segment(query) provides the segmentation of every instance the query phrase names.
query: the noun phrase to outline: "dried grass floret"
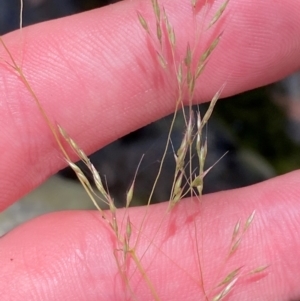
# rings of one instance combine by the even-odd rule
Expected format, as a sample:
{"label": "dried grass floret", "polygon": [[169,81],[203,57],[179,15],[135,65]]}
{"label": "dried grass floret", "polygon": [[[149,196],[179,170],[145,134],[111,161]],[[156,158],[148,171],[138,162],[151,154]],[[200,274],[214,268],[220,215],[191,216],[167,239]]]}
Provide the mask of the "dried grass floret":
{"label": "dried grass floret", "polygon": [[209,24],[207,29],[211,28],[220,18],[224,12],[229,2],[229,0],[226,0],[220,7],[217,11],[212,19]]}
{"label": "dried grass floret", "polygon": [[220,293],[213,298],[212,301],[220,301],[224,299],[229,293],[231,290],[232,292],[232,290],[238,279],[239,278],[235,278],[231,280]]}

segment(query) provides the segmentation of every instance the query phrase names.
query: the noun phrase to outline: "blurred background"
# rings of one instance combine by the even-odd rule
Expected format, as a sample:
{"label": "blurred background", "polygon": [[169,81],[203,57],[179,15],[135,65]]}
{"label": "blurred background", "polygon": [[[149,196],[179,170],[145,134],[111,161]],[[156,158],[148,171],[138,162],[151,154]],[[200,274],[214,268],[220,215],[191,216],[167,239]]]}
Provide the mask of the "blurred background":
{"label": "blurred background", "polygon": [[[299,168],[300,164],[299,148],[300,142],[300,74],[295,74],[285,79],[272,85],[244,93],[218,102],[213,115],[206,130],[209,150],[206,167],[210,166],[227,153],[209,173],[205,179],[204,193],[241,187],[259,182],[283,173]],[[156,175],[164,148],[171,118],[170,116],[130,134],[91,155],[91,159],[97,169],[107,180],[109,190],[115,199],[118,206],[123,206],[126,192],[130,186],[141,157],[145,155],[137,175],[134,204],[141,205],[147,198]],[[0,214],[0,236],[17,225],[35,216],[48,212],[60,210],[95,209],[70,169],[66,168],[50,179],[34,191]],[[35,23],[61,17],[110,4],[118,1],[102,0],[24,0],[23,26]],[[19,0],[1,0],[0,9],[0,34],[4,34],[19,27],[19,16],[20,4]],[[172,148],[169,148],[168,154],[162,176],[154,195],[154,199],[157,203],[168,199],[173,178],[174,160]],[[182,122],[177,122],[172,135],[172,143],[175,149],[179,145],[183,135]],[[201,106],[200,110],[204,112],[208,104]]]}

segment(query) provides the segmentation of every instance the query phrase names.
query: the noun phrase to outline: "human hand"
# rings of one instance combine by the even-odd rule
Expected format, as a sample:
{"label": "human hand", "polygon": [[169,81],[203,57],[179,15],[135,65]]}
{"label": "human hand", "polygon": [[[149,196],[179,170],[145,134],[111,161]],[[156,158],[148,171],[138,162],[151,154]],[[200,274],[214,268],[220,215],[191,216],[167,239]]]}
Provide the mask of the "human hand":
{"label": "human hand", "polygon": [[[172,82],[165,82],[163,88],[156,82],[160,71],[150,58],[145,44],[144,33],[137,21],[136,10],[148,11],[151,19],[152,12],[148,1],[127,1],[83,14],[34,26],[23,30],[22,37],[16,32],[5,36],[5,43],[19,61],[22,52],[23,69],[48,114],[61,124],[86,152],[90,152],[139,127],[170,113],[174,106]],[[270,265],[262,277],[246,278],[238,282],[230,295],[230,300],[295,300],[300,297],[300,240],[298,199],[300,195],[299,171],[251,187],[204,196],[200,211],[198,204],[188,199],[181,202],[172,214],[166,217],[155,239],[160,249],[147,274],[157,287],[162,300],[198,300],[203,297],[189,276],[183,277],[178,265],[183,266],[190,276],[200,278],[195,263],[194,243],[190,236],[194,229],[193,223],[188,223],[187,216],[194,212],[195,222],[200,224],[204,234],[203,245],[205,283],[212,285],[225,257],[234,224],[240,219],[245,220],[253,210],[258,211],[255,220],[237,252],[226,265],[228,272],[239,266],[257,267],[262,264]],[[118,277],[118,271],[114,257],[111,231],[99,216],[99,212],[57,212],[40,217],[17,228],[0,239],[0,259],[2,270],[0,278],[0,291],[3,300],[124,300],[124,289]],[[271,1],[230,1],[228,9],[233,18],[225,19],[226,27],[220,46],[215,50],[197,89],[195,99],[206,102],[227,81],[222,96],[227,96],[277,80],[300,68],[300,24],[298,13],[300,5],[297,1],[276,2]],[[1,134],[2,157],[0,186],[2,193],[0,208],[4,209],[62,167],[64,163],[48,128],[23,84],[10,68],[1,64]],[[178,40],[185,40],[189,29],[185,21],[187,4],[176,0],[163,2],[176,17]],[[150,207],[146,227],[143,231],[143,237],[153,237],[157,228],[156,224],[162,217],[167,207],[166,203]],[[132,223],[139,225],[144,212],[143,208],[134,208],[129,210]],[[152,300],[146,285],[140,285],[136,293],[140,300]],[[146,263],[154,258],[149,251],[143,259]],[[135,284],[140,280],[138,274],[130,280]],[[6,57],[2,48],[0,57]],[[174,226],[171,234],[170,225]]]}

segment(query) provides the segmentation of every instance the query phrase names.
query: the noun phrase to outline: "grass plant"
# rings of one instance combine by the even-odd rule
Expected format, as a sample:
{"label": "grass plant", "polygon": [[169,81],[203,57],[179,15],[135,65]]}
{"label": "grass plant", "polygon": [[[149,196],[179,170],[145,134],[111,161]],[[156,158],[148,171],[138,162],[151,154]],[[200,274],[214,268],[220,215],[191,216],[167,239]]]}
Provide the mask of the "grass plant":
{"label": "grass plant", "polygon": [[[224,1],[207,23],[195,29],[195,40],[187,43],[185,53],[182,58],[177,50],[177,42],[176,31],[165,8],[161,6],[158,0],[150,0],[155,18],[155,26],[153,27],[144,16],[143,11],[137,11],[137,19],[156,55],[158,66],[165,72],[174,76],[176,83],[176,99],[174,99],[174,116],[171,123],[164,153],[161,159],[160,166],[145,208],[144,216],[140,224],[133,224],[130,215],[129,208],[134,195],[135,181],[134,178],[126,195],[126,204],[125,213],[120,216],[114,200],[106,188],[102,178],[86,154],[74,140],[68,135],[68,131],[61,125],[54,124],[48,116],[22,70],[1,38],[0,42],[9,57],[8,65],[15,71],[32,97],[55,139],[65,161],[73,170],[103,219],[107,222],[114,236],[115,242],[111,247],[116,261],[116,266],[125,288],[124,294],[128,300],[141,300],[136,293],[131,281],[134,274],[138,273],[148,288],[153,300],[163,300],[148,273],[143,260],[150,248],[161,248],[155,244],[155,236],[147,238],[148,246],[144,247],[142,252],[138,251],[139,245],[143,235],[143,231],[147,225],[148,208],[153,200],[153,195],[161,174],[168,148],[172,144],[171,135],[176,119],[179,114],[183,115],[185,126],[183,137],[179,148],[174,151],[175,168],[168,209],[163,216],[157,223],[155,232],[159,233],[165,218],[172,213],[182,199],[187,196],[197,199],[200,207],[205,175],[209,172],[210,168],[205,169],[205,160],[208,152],[205,128],[224,87],[222,85],[212,99],[209,107],[203,117],[199,111],[195,112],[193,108],[195,89],[197,83],[210,59],[221,40],[223,32],[219,32],[202,53],[197,55],[202,32],[211,30],[225,15],[230,0]],[[216,275],[216,284],[208,287],[205,282],[203,267],[203,228],[194,222],[194,237],[197,262],[199,272],[198,279],[193,280],[197,283],[199,290],[199,300],[214,301],[225,300],[241,278],[253,274],[261,273],[267,266],[263,266],[247,271],[247,264],[237,267],[225,275]],[[233,228],[232,236],[228,238],[229,248],[223,265],[237,252],[244,236],[253,222],[255,215],[255,210],[249,216],[244,223],[238,221]],[[90,171],[93,177],[94,183],[90,182],[82,171],[70,158],[69,150],[65,147],[63,141],[67,142],[71,149]],[[191,0],[190,5],[191,15],[194,19],[200,9],[205,10],[204,17],[208,16],[208,1]],[[109,210],[104,212],[101,208],[101,203],[108,205]],[[178,270],[185,274],[189,273],[185,268],[178,266]],[[192,164],[194,155],[197,157],[197,167]],[[164,253],[165,256],[172,260],[169,254]]]}

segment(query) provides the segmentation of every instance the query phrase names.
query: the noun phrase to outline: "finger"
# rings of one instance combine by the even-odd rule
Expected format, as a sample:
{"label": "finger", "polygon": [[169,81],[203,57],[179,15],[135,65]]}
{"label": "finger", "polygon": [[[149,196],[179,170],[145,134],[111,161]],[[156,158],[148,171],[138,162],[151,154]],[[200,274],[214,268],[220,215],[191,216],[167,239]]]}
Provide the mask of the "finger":
{"label": "finger", "polygon": [[[298,204],[300,192],[299,172],[295,172],[251,187],[208,195],[201,201],[184,200],[170,213],[166,214],[167,204],[161,204],[150,207],[135,253],[140,260],[140,265],[145,272],[148,280],[148,285],[129,253],[126,267],[130,290],[124,283],[117,266],[116,257],[122,265],[123,246],[116,241],[115,235],[97,212],[69,212],[57,213],[38,218],[14,230],[0,240],[0,261],[1,265],[0,288],[3,300],[9,300],[13,295],[15,301],[22,300],[129,300],[153,300],[153,291],[162,300],[205,300],[201,286],[202,278],[209,301],[221,290],[217,286],[229,273],[239,268],[238,280],[230,293],[230,300],[271,300],[295,300],[300,297],[299,277],[300,251],[300,235],[299,230],[300,210]],[[254,209],[257,215],[242,239],[239,246],[232,256],[228,256],[231,244],[233,229],[237,221],[241,220],[241,228]],[[132,225],[131,248],[135,245],[138,231],[145,212],[143,207],[128,210]],[[250,275],[250,271],[264,265],[270,265],[262,274]],[[120,234],[124,230],[121,226],[121,211],[118,220]],[[201,274],[199,267],[199,259],[201,263]],[[155,288],[151,291],[149,283]]]}
{"label": "finger", "polygon": [[[20,63],[32,87],[51,119],[65,128],[84,150],[89,153],[115,139],[172,111],[174,107],[176,86],[176,76],[161,70],[147,38],[137,19],[137,10],[156,28],[150,1],[127,1],[112,6],[67,18],[41,24],[7,35],[4,39],[16,60]],[[211,39],[224,30],[220,45],[215,51],[196,89],[197,102],[208,100],[226,81],[223,97],[270,82],[283,76],[299,67],[299,41],[300,21],[298,17],[299,1],[276,2],[270,1],[230,1],[220,28],[215,28],[200,37],[203,50]],[[0,169],[1,177],[0,187],[2,192],[0,207],[4,208],[39,184],[47,177],[65,165],[53,139],[31,96],[20,80],[7,64],[3,63],[1,67],[1,126],[2,130],[0,134],[2,161]],[[175,28],[179,55],[184,56],[187,41],[194,36],[194,23],[190,13],[190,4],[179,1],[162,1]],[[224,1],[214,1],[214,12]],[[2,47],[0,56],[9,61]],[[199,28],[202,22],[200,16],[197,21]],[[205,14],[200,11],[199,16]]]}

